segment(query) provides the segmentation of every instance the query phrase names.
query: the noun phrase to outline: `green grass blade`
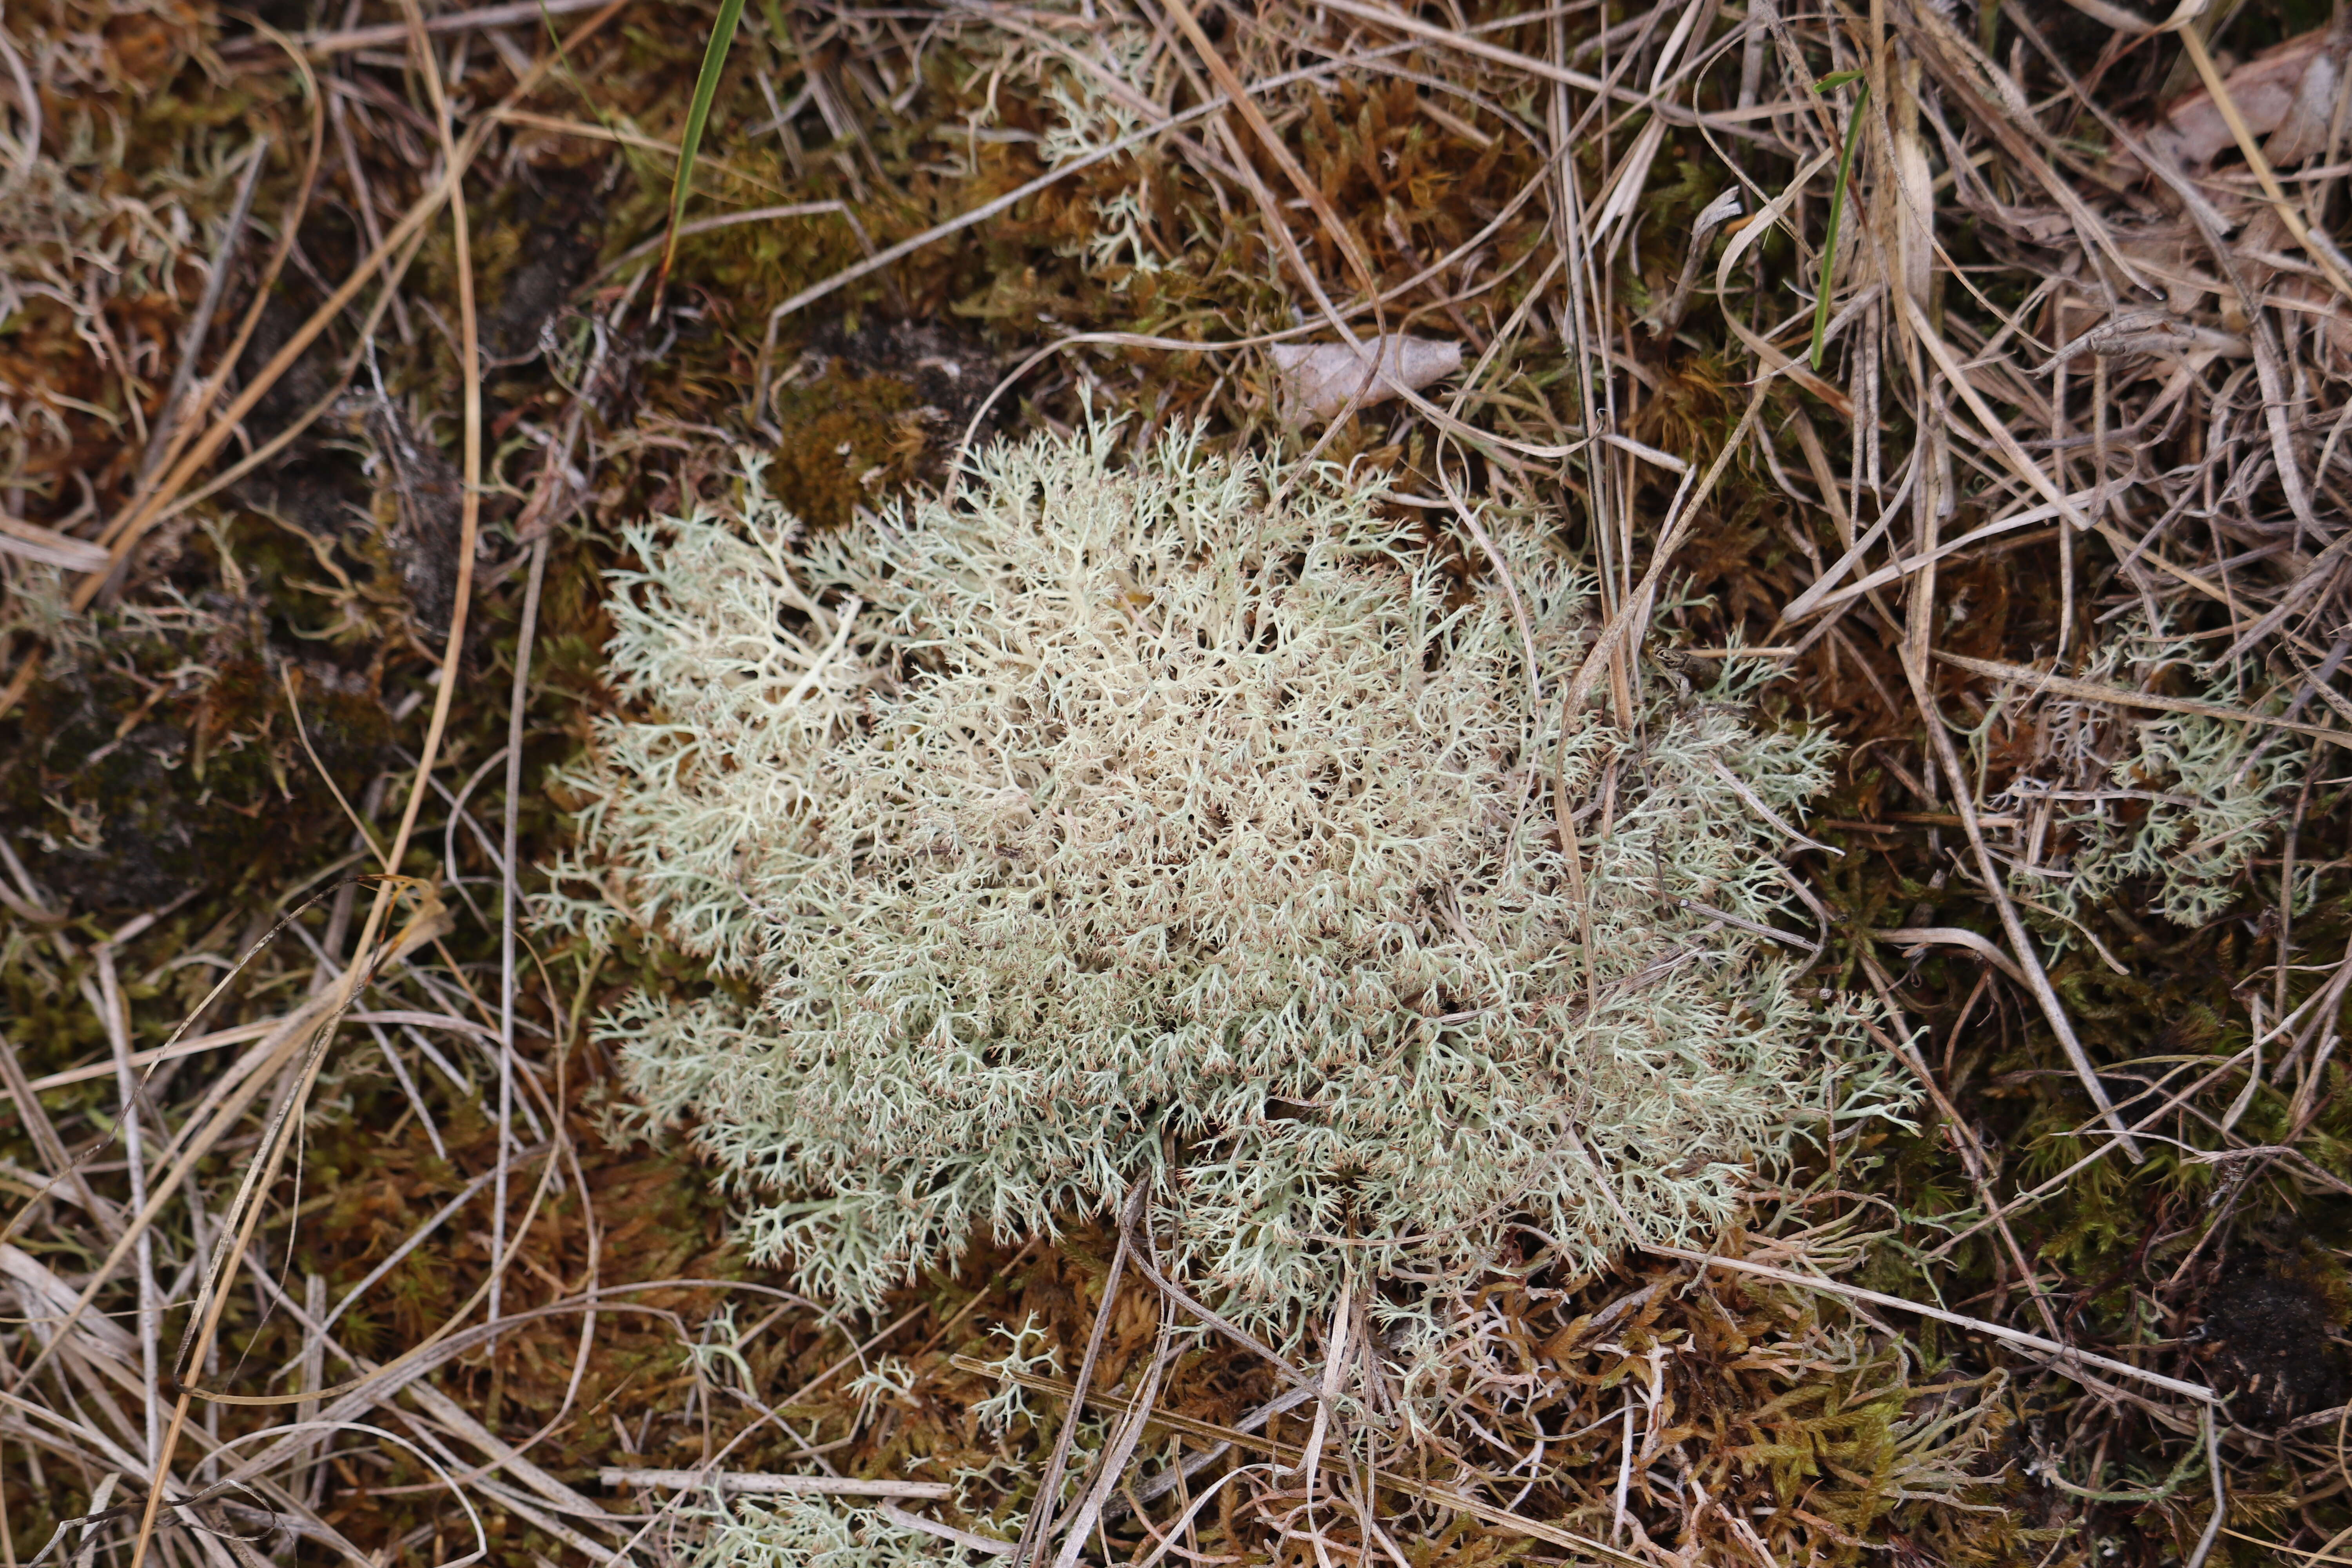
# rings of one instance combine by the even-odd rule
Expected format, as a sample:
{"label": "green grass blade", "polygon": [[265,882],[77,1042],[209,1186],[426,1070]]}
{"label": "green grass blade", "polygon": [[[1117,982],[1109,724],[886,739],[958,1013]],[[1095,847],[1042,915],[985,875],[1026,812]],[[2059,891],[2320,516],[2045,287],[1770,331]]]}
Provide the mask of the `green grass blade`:
{"label": "green grass blade", "polygon": [[1829,206],[1810,352],[1810,368],[1820,371],[1830,310],[1836,249],[1845,195],[1870,91],[1865,83],[1859,93],[1850,121]]}
{"label": "green grass blade", "polygon": [[670,205],[668,223],[654,297],[659,299],[672,266],[684,211],[690,192],[692,173],[723,69],[744,8],[744,0],[723,0],[698,76],[682,141]]}

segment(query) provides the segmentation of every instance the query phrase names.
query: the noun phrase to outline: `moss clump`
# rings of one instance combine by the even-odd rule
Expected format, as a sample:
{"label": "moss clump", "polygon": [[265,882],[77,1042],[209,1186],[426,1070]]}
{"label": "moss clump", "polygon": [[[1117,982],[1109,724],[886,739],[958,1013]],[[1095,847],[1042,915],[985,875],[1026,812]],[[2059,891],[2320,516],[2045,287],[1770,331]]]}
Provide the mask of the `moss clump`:
{"label": "moss clump", "polygon": [[1101,428],[995,449],[955,493],[806,540],[752,480],[741,526],[705,512],[631,531],[645,572],[621,576],[611,675],[640,716],[604,722],[581,789],[584,853],[562,873],[598,881],[606,897],[563,905],[591,932],[631,918],[759,986],[756,1006],[640,996],[604,1021],[652,1116],[686,1117],[733,1180],[767,1199],[748,1219],[760,1255],[792,1254],[813,1289],[865,1302],[984,1226],[1014,1234],[1151,1183],[1184,1268],[1262,1321],[1325,1300],[1350,1266],[1442,1281],[1483,1266],[1514,1222],[1534,1226],[1582,1268],[1633,1237],[1698,1241],[1737,1212],[1748,1173],[1783,1157],[1807,1118],[1889,1109],[1874,1072],[1846,1085],[1857,1020],[1797,983],[1802,967],[1761,934],[1787,894],[1775,824],[1824,784],[1832,746],[1813,733],[1759,731],[1726,693],[1657,698],[1629,729],[1584,728],[1565,749],[1584,864],[1563,859],[1552,802],[1560,688],[1588,644],[1587,579],[1531,531],[1500,529],[1529,619],[1524,639],[1501,593],[1468,595],[1416,529],[1382,521],[1377,479],[1212,456],[1169,437],[1122,468]]}
{"label": "moss clump", "polygon": [[922,449],[928,431],[913,388],[887,375],[856,377],[827,374],[814,386],[790,389],[779,398],[778,419],[789,430],[786,441],[776,449],[774,485],[781,500],[813,527],[835,527],[847,522],[858,506],[873,502],[884,479],[907,478],[905,470]]}
{"label": "moss clump", "polygon": [[765,480],[768,490],[786,510],[812,529],[846,524],[859,506],[877,507],[885,498],[916,483],[935,484],[947,477],[948,463],[996,379],[997,362],[985,344],[937,322],[867,322],[854,331],[831,322],[818,331],[794,367],[774,388],[772,414],[778,438]]}

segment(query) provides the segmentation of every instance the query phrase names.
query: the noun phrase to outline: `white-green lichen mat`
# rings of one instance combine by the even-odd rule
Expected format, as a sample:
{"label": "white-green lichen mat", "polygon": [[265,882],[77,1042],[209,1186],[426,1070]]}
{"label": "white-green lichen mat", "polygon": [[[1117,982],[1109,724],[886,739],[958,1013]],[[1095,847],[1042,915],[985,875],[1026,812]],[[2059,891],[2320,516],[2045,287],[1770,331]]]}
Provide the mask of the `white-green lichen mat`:
{"label": "white-green lichen mat", "polygon": [[617,577],[610,673],[632,712],[596,733],[580,857],[561,869],[603,890],[566,912],[597,932],[632,920],[752,985],[757,1005],[644,994],[603,1023],[650,1116],[683,1119],[746,1195],[756,1251],[792,1258],[811,1289],[863,1303],[988,1228],[1009,1237],[1103,1207],[1143,1178],[1192,1286],[1263,1321],[1328,1298],[1344,1272],[1454,1280],[1490,1263],[1514,1224],[1589,1267],[1629,1237],[1697,1242],[1737,1214],[1744,1183],[1824,1117],[1888,1110],[1879,1073],[1857,1066],[1854,1017],[1800,980],[1802,962],[1759,933],[1784,911],[1783,827],[1826,779],[1832,747],[1811,732],[1761,729],[1730,699],[1663,691],[1630,731],[1591,722],[1567,748],[1588,916],[1559,851],[1553,786],[1560,691],[1591,637],[1588,578],[1528,525],[1495,521],[1540,663],[1537,700],[1507,595],[1381,512],[1378,480],[1211,457],[1179,437],[1129,458],[1104,429],[997,448],[955,494],[810,539],[751,484],[742,521],[701,512],[631,531],[645,572]]}

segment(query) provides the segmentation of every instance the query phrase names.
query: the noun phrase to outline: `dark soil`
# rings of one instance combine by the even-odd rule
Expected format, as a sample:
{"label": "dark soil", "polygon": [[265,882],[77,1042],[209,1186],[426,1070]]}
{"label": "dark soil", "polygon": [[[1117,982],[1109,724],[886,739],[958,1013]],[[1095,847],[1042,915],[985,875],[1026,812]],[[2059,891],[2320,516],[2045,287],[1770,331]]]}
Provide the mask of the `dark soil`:
{"label": "dark soil", "polygon": [[2346,1373],[2331,1331],[2340,1326],[2338,1310],[2324,1293],[2296,1269],[2256,1259],[2239,1259],[2225,1272],[2206,1299],[2200,1335],[2207,1344],[2213,1385],[2230,1400],[2231,1418],[2239,1426],[2271,1431],[2302,1415],[2343,1403]]}
{"label": "dark soil", "polygon": [[405,593],[414,629],[432,646],[446,638],[455,607],[462,533],[462,479],[455,464],[437,444],[421,438],[400,406],[379,396],[367,410],[366,425],[378,464],[378,485],[390,491],[392,521],[384,534],[399,581]]}
{"label": "dark soil", "polygon": [[592,176],[557,166],[540,169],[525,166],[519,184],[514,218],[520,254],[481,321],[481,337],[490,365],[504,367],[525,363],[541,353],[543,332],[593,269],[604,231]]}
{"label": "dark soil", "polygon": [[[347,799],[355,800],[387,758],[392,722],[368,675],[343,670],[326,658],[289,656],[261,642],[249,618],[226,616],[205,637],[118,636],[63,667],[32,691],[23,710],[18,743],[0,766],[0,822],[47,892],[80,910],[121,910],[169,905],[206,886],[226,887],[293,870],[342,816],[304,750],[303,734]],[[290,687],[300,701],[299,728],[287,697]],[[203,679],[177,678],[194,668]]]}

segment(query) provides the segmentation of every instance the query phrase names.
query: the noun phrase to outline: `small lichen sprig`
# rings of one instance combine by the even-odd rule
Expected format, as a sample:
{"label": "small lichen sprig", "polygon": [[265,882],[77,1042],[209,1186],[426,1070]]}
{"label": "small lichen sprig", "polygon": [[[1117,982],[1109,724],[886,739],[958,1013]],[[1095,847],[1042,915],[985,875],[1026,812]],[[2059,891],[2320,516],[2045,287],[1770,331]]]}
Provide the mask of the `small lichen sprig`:
{"label": "small lichen sprig", "polygon": [[813,1498],[781,1498],[772,1502],[732,1500],[708,1512],[706,1531],[690,1560],[695,1568],[952,1568],[974,1561],[974,1555],[890,1519],[881,1509],[844,1508]]}
{"label": "small lichen sprig", "polygon": [[[1025,1400],[1025,1389],[1018,1375],[1043,1372],[1049,1375],[1058,1372],[1058,1359],[1049,1333],[1038,1325],[1034,1313],[1026,1315],[1018,1330],[1008,1330],[1000,1325],[991,1330],[993,1334],[1009,1342],[1005,1353],[990,1365],[999,1382],[999,1393],[971,1407],[981,1429],[1001,1438],[1014,1421],[1034,1421],[1036,1415]],[[1034,1340],[1038,1349],[1028,1349]]]}
{"label": "small lichen sprig", "polygon": [[[1624,729],[1588,721],[1561,746],[1558,694],[1589,646],[1588,578],[1534,526],[1492,520],[1526,617],[1382,510],[1379,479],[1208,454],[1179,433],[1122,463],[1108,424],[978,458],[955,493],[806,540],[751,480],[740,521],[705,511],[630,531],[642,570],[618,579],[611,676],[634,714],[603,722],[585,771],[580,852],[559,874],[602,889],[556,906],[591,932],[626,917],[752,984],[756,1004],[638,995],[602,1021],[651,1120],[683,1120],[742,1194],[754,1251],[791,1258],[814,1291],[866,1303],[975,1235],[1038,1233],[1150,1182],[1174,1265],[1253,1321],[1281,1325],[1366,1268],[1437,1284],[1475,1275],[1514,1224],[1535,1228],[1581,1269],[1634,1238],[1696,1243],[1735,1215],[1752,1171],[1781,1161],[1822,1116],[1895,1115],[1901,1094],[1861,1047],[1859,1017],[1800,981],[1802,962],[1765,935],[1789,899],[1783,826],[1825,782],[1832,746],[1816,732],[1765,728],[1719,696],[1663,691]],[[1561,756],[1583,864],[1562,859],[1553,777]]]}
{"label": "small lichen sprig", "polygon": [[[2301,774],[2302,748],[2272,731],[2200,715],[2120,713],[2106,704],[2061,698],[2051,701],[2043,719],[2051,770],[2016,780],[1993,805],[2011,808],[2053,802],[2053,841],[2063,847],[2060,862],[2026,885],[2039,902],[2062,919],[2052,938],[2063,948],[2073,935],[2074,922],[2131,884],[2147,888],[2149,907],[2177,926],[2197,928],[2221,916],[2236,898],[2238,879],[2254,856],[2272,844]],[[2239,700],[2223,672],[2204,661],[2195,645],[2135,616],[2109,638],[2087,674],[2095,679],[2148,689],[2169,669],[2188,671],[2195,697],[2224,704]]]}

